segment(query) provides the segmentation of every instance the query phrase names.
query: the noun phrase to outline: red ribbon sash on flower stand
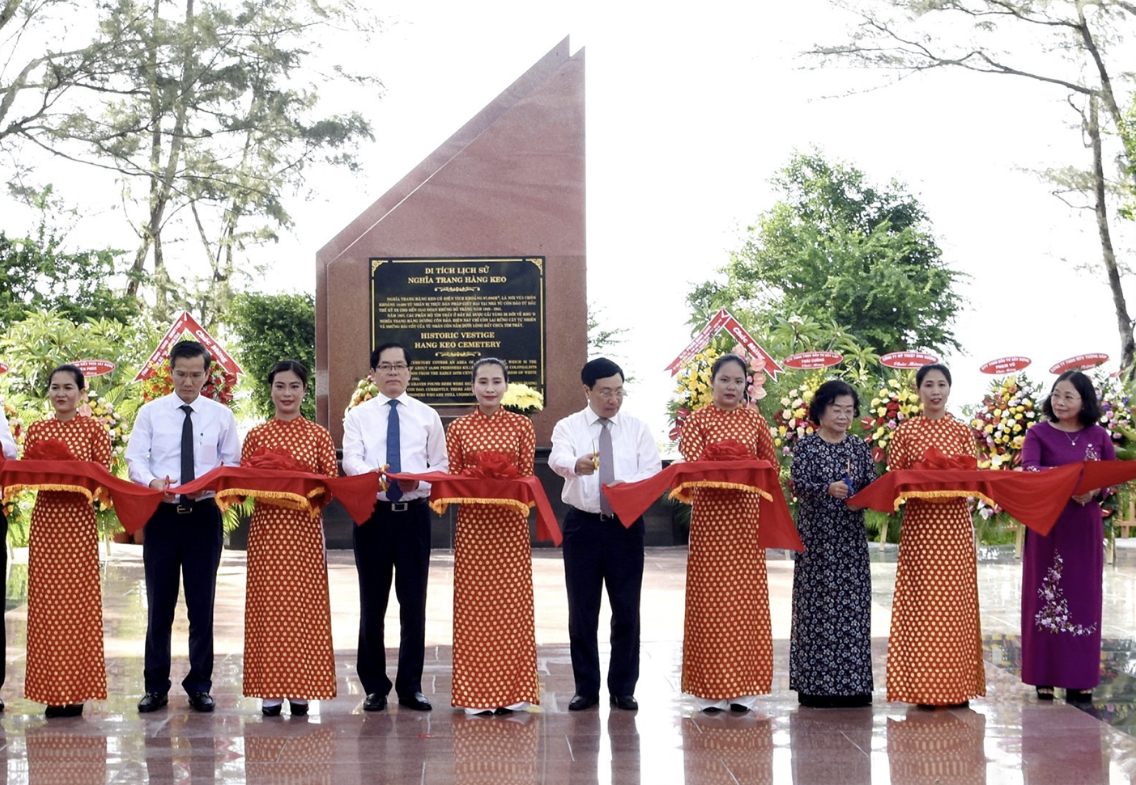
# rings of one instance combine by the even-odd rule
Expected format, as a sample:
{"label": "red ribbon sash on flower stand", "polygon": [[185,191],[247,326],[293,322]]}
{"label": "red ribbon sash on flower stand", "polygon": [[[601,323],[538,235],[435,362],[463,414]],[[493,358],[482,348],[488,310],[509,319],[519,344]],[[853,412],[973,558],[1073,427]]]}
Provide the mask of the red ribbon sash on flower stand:
{"label": "red ribbon sash on flower stand", "polygon": [[988,504],[1001,506],[1009,515],[1040,535],[1048,535],[1071,496],[1136,478],[1136,462],[1118,461],[1090,461],[1035,471],[978,470],[973,458],[966,462],[967,468],[957,459],[948,459],[936,450],[929,450],[925,460],[911,469],[888,472],[848,501],[853,504],[888,513],[895,512],[902,500],[909,498],[936,499],[963,498],[979,498]]}
{"label": "red ribbon sash on flower stand", "polygon": [[558,546],[562,543],[562,534],[540,481],[534,476],[499,476],[509,472],[498,467],[495,462],[483,460],[480,466],[471,467],[461,474],[433,472],[419,474],[403,473],[390,473],[387,477],[401,481],[415,481],[431,483],[430,507],[441,515],[453,503],[500,505],[514,509],[526,516],[534,506],[537,513],[536,537],[540,541],[551,541]]}
{"label": "red ribbon sash on flower stand", "polygon": [[669,496],[688,503],[693,500],[694,489],[701,487],[735,489],[759,494],[760,500],[760,524],[758,528],[758,542],[761,547],[788,549],[803,552],[804,548],[794,525],[781,488],[777,467],[765,460],[731,458],[727,460],[703,460],[673,464],[654,476],[640,481],[603,486],[603,491],[621,522],[629,527],[657,500],[669,489]]}

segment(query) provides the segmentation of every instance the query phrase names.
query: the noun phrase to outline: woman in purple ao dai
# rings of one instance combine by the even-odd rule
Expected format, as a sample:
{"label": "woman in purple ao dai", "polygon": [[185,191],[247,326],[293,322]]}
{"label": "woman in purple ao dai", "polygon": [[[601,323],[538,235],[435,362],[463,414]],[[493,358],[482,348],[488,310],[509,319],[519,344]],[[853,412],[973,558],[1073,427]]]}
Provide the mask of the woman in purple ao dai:
{"label": "woman in purple ao dai", "polygon": [[[1035,685],[1039,699],[1052,701],[1055,687],[1065,688],[1068,701],[1089,701],[1100,679],[1102,592],[1104,553],[1100,490],[1071,497],[1048,537],[1027,530],[1023,561],[1022,616],[1022,682]],[[1076,370],[1060,374],[1042,408],[1048,419],[1030,428],[1023,443],[1022,464],[1026,470],[1036,471],[1086,460],[1116,460],[1110,434],[1097,423],[1101,413],[1097,395],[1088,376]]]}

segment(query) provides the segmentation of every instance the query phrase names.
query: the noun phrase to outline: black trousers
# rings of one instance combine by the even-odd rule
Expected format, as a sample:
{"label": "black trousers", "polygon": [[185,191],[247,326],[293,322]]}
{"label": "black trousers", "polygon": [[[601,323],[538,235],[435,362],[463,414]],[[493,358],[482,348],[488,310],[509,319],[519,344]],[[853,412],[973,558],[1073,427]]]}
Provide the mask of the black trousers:
{"label": "black trousers", "polygon": [[576,694],[598,697],[601,677],[597,634],[603,590],[606,585],[611,614],[611,654],[606,685],[610,695],[633,695],[639,674],[640,624],[640,600],[644,563],[644,542],[645,524],[641,518],[627,528],[616,518],[603,519],[600,515],[571,509],[565,517],[563,536],[563,553],[568,600],[570,647]]}
{"label": "black trousers", "polygon": [[394,688],[397,696],[411,696],[420,691],[424,658],[426,600],[431,538],[429,511],[425,498],[400,504],[378,501],[370,519],[362,525],[353,527],[353,544],[360,590],[360,625],[357,659],[357,672],[365,692],[386,695],[391,691],[392,683],[386,674],[384,634],[384,617],[388,606],[392,577],[400,612],[400,647]]}
{"label": "black trousers", "polygon": [[213,643],[213,626],[216,579],[222,548],[222,524],[220,511],[212,498],[194,502],[190,512],[179,514],[177,504],[160,503],[157,511],[144,527],[143,556],[148,606],[144,675],[146,692],[165,694],[170,688],[172,626],[179,593],[179,582],[183,582],[189,627],[189,649],[190,671],[182,683],[187,693],[210,692],[214,656]]}

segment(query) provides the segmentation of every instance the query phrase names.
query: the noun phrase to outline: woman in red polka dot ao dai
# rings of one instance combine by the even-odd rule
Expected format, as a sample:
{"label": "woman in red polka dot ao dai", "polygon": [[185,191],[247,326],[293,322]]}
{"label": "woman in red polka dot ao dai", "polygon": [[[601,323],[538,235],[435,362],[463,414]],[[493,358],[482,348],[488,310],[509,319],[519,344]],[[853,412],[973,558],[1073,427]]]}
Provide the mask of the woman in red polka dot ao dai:
{"label": "woman in red polka dot ao dai", "polygon": [[[94,510],[86,497],[78,492],[41,490],[32,514],[29,535],[26,698],[47,704],[46,717],[79,716],[86,700],[107,698],[97,531]],[[86,382],[81,371],[73,365],[63,365],[54,370],[49,377],[48,393],[55,416],[29,425],[24,446],[26,453],[45,441],[64,442],[76,460],[94,461],[109,469],[112,451],[109,436],[101,423],[78,414],[79,400]]]}
{"label": "woman in red polka dot ao dai", "polygon": [[[333,699],[336,694],[334,651],[332,642],[328,580],[321,514],[313,518],[307,511],[287,509],[258,499],[250,524],[247,557],[247,581],[243,694],[262,698],[262,713],[267,716],[280,715],[284,697],[289,698],[291,715],[307,715],[309,699]],[[338,474],[334,444],[326,429],[302,417],[299,410],[307,389],[307,369],[296,360],[282,360],[268,376],[276,417],[250,431],[243,444],[242,464],[263,449],[287,451],[304,471],[334,477]]]}
{"label": "woman in red polka dot ao dai", "polygon": [[[772,691],[772,641],[765,553],[758,541],[759,495],[753,491],[719,488],[696,488],[691,519],[687,577],[682,679],[682,691],[694,695],[701,711],[716,712],[727,708],[738,713],[753,709],[757,695]],[[775,446],[767,423],[757,410],[743,405],[748,370],[742,358],[728,353],[717,360],[710,373],[714,402],[694,413],[683,425],[680,450],[686,461],[698,460],[707,446],[725,440],[735,440],[747,445],[756,457],[776,464]]]}
{"label": "woman in red polka dot ao dai", "polygon": [[[536,664],[533,587],[528,517],[517,510],[493,504],[461,504],[455,531],[453,665],[452,706],[465,708],[468,713],[509,713],[539,702],[539,683]],[[476,464],[478,452],[498,452],[510,457],[522,477],[534,474],[535,433],[529,418],[502,409],[501,400],[507,389],[507,370],[500,360],[489,358],[477,361],[473,370],[473,391],[478,403],[477,410],[452,422],[446,436],[450,473],[457,474]]]}

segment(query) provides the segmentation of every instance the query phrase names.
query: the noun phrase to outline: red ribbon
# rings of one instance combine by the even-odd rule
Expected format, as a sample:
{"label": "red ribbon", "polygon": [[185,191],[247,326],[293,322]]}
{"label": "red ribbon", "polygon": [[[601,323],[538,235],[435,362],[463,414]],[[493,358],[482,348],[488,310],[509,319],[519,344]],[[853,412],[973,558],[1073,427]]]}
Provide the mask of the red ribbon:
{"label": "red ribbon", "polygon": [[744,487],[754,492],[764,491],[770,498],[760,495],[760,524],[758,528],[758,539],[760,547],[789,549],[804,552],[804,547],[794,525],[780,485],[778,468],[768,461],[749,458],[742,460],[732,458],[727,461],[710,461],[704,460],[672,464],[657,474],[644,480],[603,487],[603,491],[621,522],[628,528],[656,501],[669,489],[672,497],[681,497],[698,487],[711,487],[723,483]]}
{"label": "red ribbon", "polygon": [[972,455],[948,455],[944,453],[937,447],[930,447],[924,453],[923,460],[913,465],[911,470],[978,470],[978,460]]}
{"label": "red ribbon", "polygon": [[250,457],[242,461],[241,466],[247,468],[302,472],[305,470],[290,453],[281,449],[261,448]]}
{"label": "red ribbon", "polygon": [[25,450],[24,460],[66,460],[73,461],[78,459],[67,444],[61,440],[55,439],[49,439],[37,442],[30,448]]}
{"label": "red ribbon", "polygon": [[460,473],[464,476],[488,479],[512,479],[520,477],[520,472],[511,457],[499,452],[487,451],[472,455],[472,464]]}
{"label": "red ribbon", "polygon": [[729,439],[712,443],[705,446],[699,460],[704,461],[725,461],[744,460],[755,457],[753,450],[747,445],[737,440]]}
{"label": "red ribbon", "polygon": [[482,503],[507,502],[519,503],[529,508],[535,507],[537,514],[536,537],[542,541],[552,541],[556,546],[561,544],[562,536],[554,514],[540,481],[534,476],[517,477],[509,479],[489,479],[461,474],[450,474],[442,472],[430,472],[419,474],[404,473],[388,474],[390,478],[402,481],[412,480],[431,484],[431,505],[437,512],[442,512],[448,504],[475,501]]}

